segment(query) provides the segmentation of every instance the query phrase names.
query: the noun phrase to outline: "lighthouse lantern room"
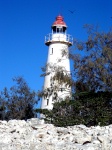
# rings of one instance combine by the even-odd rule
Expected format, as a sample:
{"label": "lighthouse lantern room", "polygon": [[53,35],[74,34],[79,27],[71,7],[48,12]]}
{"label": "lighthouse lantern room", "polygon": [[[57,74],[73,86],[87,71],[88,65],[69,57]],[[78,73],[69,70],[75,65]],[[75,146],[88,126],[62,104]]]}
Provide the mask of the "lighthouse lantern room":
{"label": "lighthouse lantern room", "polygon": [[[67,26],[65,22],[64,21],[63,17],[60,15],[59,14],[56,18],[56,21],[52,24],[51,29],[52,29],[52,33],[50,33],[46,36],[45,37],[45,43],[48,47],[48,55],[47,64],[47,68],[46,72],[49,73],[49,74],[45,76],[44,87],[44,89],[43,89],[45,92],[49,90],[49,91],[52,90],[54,91],[50,94],[47,94],[47,97],[43,96],[42,100],[41,109],[51,109],[53,108],[53,104],[55,101],[55,97],[57,93],[57,101],[64,100],[67,96],[71,96],[70,95],[71,88],[69,86],[68,88],[64,85],[66,84],[58,85],[56,84],[58,83],[52,80],[54,75],[55,75],[55,70],[52,70],[50,66],[55,66],[55,68],[63,68],[63,71],[64,69],[66,73],[70,74],[70,62],[68,57],[67,56],[63,56],[62,58],[62,51],[65,50],[67,54],[68,53],[68,49],[73,43],[73,39],[71,35],[67,34]],[[53,89],[53,87],[58,87],[58,89]]]}

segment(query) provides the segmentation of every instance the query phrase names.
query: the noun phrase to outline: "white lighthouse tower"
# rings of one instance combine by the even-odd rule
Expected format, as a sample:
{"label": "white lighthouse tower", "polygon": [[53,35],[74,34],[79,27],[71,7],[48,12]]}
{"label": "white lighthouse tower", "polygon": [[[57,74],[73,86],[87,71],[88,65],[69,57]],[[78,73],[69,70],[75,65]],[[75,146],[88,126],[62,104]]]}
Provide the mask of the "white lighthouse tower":
{"label": "white lighthouse tower", "polygon": [[67,34],[66,30],[67,28],[66,24],[64,21],[62,16],[60,15],[56,17],[56,21],[52,24],[51,29],[52,29],[52,33],[50,33],[46,36],[45,37],[45,43],[48,47],[48,51],[47,68],[46,73],[48,73],[49,74],[45,76],[44,87],[44,92],[47,93],[45,97],[44,95],[42,99],[41,109],[51,109],[53,108],[53,104],[55,101],[56,100],[55,97],[57,97],[57,101],[63,100],[67,97],[70,96],[71,89],[69,86],[67,90],[67,88],[65,85],[65,84],[60,85],[55,81],[53,81],[53,77],[55,74],[55,69],[58,68],[62,68],[65,72],[70,74],[70,64],[69,59],[67,56],[63,56],[62,58],[62,52],[63,50],[67,52],[65,53],[68,53],[68,48],[72,45],[73,41],[73,39],[71,35]]}

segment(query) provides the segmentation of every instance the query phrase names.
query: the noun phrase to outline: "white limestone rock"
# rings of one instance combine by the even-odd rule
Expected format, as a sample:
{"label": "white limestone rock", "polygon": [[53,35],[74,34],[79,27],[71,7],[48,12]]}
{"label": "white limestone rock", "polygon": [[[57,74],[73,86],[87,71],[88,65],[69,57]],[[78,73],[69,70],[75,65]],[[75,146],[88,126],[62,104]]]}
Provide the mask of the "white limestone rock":
{"label": "white limestone rock", "polygon": [[88,143],[90,143],[92,138],[91,136],[87,135],[81,135],[83,136],[78,136],[75,138],[75,142],[81,144],[83,144],[87,142]]}
{"label": "white limestone rock", "polygon": [[43,121],[36,118],[33,118],[26,121],[22,120],[11,120],[7,122],[8,121],[0,121],[0,150],[112,150],[112,125],[107,126],[103,127],[97,126],[95,127],[93,126],[89,128],[84,125],[69,126],[65,128],[63,127],[55,127],[54,125],[50,124],[44,124],[44,122]]}
{"label": "white limestone rock", "polygon": [[3,133],[1,134],[0,135],[0,143],[5,143],[6,144],[11,143],[12,136],[10,135],[12,134]]}

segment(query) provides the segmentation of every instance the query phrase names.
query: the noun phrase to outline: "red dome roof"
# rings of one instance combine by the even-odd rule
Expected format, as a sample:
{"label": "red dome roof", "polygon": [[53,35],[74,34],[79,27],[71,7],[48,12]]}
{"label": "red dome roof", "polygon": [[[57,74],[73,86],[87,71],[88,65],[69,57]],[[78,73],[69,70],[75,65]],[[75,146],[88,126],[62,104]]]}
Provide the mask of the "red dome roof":
{"label": "red dome roof", "polygon": [[60,15],[56,17],[56,21],[54,22],[52,26],[61,25],[62,26],[66,26],[66,24],[63,20],[65,19]]}

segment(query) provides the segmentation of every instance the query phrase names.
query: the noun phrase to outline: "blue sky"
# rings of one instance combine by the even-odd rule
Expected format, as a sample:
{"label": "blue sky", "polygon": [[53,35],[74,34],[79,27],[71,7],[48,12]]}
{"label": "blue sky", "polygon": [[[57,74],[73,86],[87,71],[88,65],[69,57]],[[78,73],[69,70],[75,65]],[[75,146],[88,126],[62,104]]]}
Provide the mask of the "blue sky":
{"label": "blue sky", "polygon": [[[67,33],[71,34],[75,38],[81,39],[82,40],[86,39],[86,33],[82,26],[85,24],[89,24],[98,25],[102,31],[108,31],[112,24],[112,18],[111,20],[112,12],[112,0],[55,0],[57,1],[51,0],[0,0],[0,90],[2,90],[5,86],[9,88],[9,87],[13,85],[12,78],[16,76],[23,76],[32,90],[39,91],[42,87],[44,82],[44,78],[40,77],[41,72],[41,67],[45,65],[47,58],[48,47],[44,43],[44,36],[51,32],[51,26],[55,19],[57,15],[62,14],[66,23],[68,27]],[[76,10],[72,15],[69,10]]]}

